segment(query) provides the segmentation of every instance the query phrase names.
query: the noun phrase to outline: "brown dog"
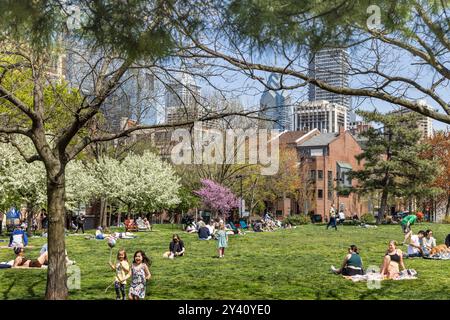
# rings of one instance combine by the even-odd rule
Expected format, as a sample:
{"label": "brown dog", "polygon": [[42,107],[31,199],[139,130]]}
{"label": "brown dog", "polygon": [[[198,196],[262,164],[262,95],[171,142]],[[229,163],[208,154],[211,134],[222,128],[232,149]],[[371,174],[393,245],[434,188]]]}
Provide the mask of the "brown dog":
{"label": "brown dog", "polygon": [[440,244],[442,245],[438,245],[430,250],[430,255],[434,255],[440,253],[445,253],[450,252],[446,245],[444,244]]}

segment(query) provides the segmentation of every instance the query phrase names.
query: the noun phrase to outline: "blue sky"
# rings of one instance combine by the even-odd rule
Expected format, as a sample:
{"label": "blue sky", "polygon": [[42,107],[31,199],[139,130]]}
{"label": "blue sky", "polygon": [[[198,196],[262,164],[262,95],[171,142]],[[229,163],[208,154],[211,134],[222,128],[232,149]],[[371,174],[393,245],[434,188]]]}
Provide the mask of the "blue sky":
{"label": "blue sky", "polygon": [[[264,90],[264,86],[256,80],[249,79],[245,74],[230,71],[226,75],[227,79],[217,78],[211,81],[220,88],[225,88],[232,93],[248,108],[253,108],[259,106],[261,95]],[[388,112],[398,108],[399,106],[395,105],[376,99],[352,97],[352,108],[371,110],[375,108],[381,112]],[[400,51],[398,55],[394,60],[395,64],[394,68],[398,69],[398,73],[393,74],[401,74],[406,77],[410,77],[413,68],[414,60]],[[307,100],[307,87],[286,91],[284,92],[292,97],[293,102],[298,102]],[[420,68],[420,82],[426,84],[431,83],[434,73],[430,70]],[[433,128],[436,130],[445,130],[447,127],[450,131],[450,126],[439,121],[433,120]],[[262,62],[271,65],[282,59],[274,59],[273,55],[269,54],[262,58]],[[442,89],[439,93],[443,100],[450,101],[450,91],[448,87]],[[411,90],[407,92],[410,98],[419,99],[424,98],[417,93]],[[434,108],[440,108],[431,99],[425,97],[428,104]],[[201,84],[203,93],[211,90],[205,84]],[[269,73],[257,73],[257,75],[268,79]],[[351,79],[349,84],[354,84],[357,80]],[[282,66],[278,62],[277,66]]]}

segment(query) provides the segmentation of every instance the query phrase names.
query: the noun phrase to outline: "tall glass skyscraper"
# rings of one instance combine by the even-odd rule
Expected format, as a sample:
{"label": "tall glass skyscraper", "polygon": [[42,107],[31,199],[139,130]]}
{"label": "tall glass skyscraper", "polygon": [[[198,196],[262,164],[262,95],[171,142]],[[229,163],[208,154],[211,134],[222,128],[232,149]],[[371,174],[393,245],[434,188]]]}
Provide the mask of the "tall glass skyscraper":
{"label": "tall glass skyscraper", "polygon": [[[323,49],[311,55],[309,65],[309,77],[326,82],[328,84],[339,87],[347,87],[349,83],[349,68],[350,64],[348,55],[345,49],[339,48],[329,48],[327,49]],[[335,103],[345,107],[350,108],[351,104],[351,97],[326,91],[317,87],[313,84],[309,84],[309,101],[326,100],[331,103]]]}
{"label": "tall glass skyscraper", "polygon": [[[260,101],[260,117],[269,120],[263,122],[262,126],[266,128],[277,129],[281,131],[289,131],[293,130],[292,125],[293,109],[290,103],[290,99],[284,95],[283,90],[266,90],[262,95]],[[269,76],[268,85],[271,88],[276,88],[280,86],[280,75],[273,73]]]}

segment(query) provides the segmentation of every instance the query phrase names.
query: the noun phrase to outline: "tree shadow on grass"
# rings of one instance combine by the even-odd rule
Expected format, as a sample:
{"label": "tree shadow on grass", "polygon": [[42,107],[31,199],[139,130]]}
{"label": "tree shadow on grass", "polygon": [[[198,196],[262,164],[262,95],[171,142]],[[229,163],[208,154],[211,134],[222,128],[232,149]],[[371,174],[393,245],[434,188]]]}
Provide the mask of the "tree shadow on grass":
{"label": "tree shadow on grass", "polygon": [[9,294],[12,289],[15,285],[17,280],[15,279],[14,279],[10,286],[3,292],[3,299],[1,300],[8,300],[9,298]]}
{"label": "tree shadow on grass", "polygon": [[34,293],[34,288],[38,285],[44,281],[46,280],[44,279],[40,279],[32,283],[30,283],[27,287],[27,291],[30,297],[37,298],[43,298],[43,294],[39,296],[36,296],[35,291]]}

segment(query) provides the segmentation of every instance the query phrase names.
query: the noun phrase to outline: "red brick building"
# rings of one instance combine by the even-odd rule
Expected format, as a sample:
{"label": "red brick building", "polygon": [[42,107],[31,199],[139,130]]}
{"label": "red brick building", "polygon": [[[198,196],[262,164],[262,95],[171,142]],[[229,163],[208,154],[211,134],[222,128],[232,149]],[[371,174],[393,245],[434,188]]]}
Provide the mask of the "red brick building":
{"label": "red brick building", "polygon": [[[316,129],[306,133],[302,132],[292,133],[286,133],[285,137],[280,139],[280,144],[284,144],[297,149],[299,160],[299,170],[308,175],[307,179],[308,181],[309,196],[300,203],[291,203],[290,213],[307,213],[321,215],[323,219],[328,219],[328,213],[332,203],[341,209],[349,217],[355,214],[359,216],[368,211],[367,202],[360,199],[360,196],[348,192],[348,188],[352,186],[356,186],[356,180],[351,180],[348,176],[349,170],[357,170],[362,168],[362,163],[359,163],[354,157],[362,152],[361,147],[349,131],[345,131],[341,128],[340,133],[321,133]],[[343,191],[337,192],[336,188]],[[291,208],[296,205],[298,208]]]}

